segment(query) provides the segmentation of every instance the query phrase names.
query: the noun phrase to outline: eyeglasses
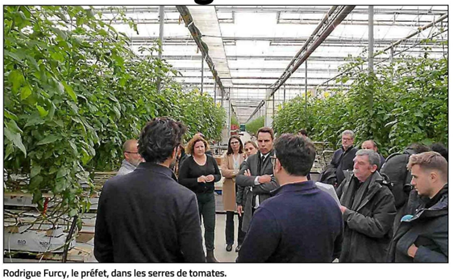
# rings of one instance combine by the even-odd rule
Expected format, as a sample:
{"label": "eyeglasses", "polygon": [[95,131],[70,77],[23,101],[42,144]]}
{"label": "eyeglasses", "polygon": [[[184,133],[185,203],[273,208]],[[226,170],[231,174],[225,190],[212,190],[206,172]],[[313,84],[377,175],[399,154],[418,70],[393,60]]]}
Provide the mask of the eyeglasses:
{"label": "eyeglasses", "polygon": [[125,153],[134,154],[139,154],[139,152],[137,152],[125,151]]}
{"label": "eyeglasses", "polygon": [[272,163],[274,169],[275,169],[276,161],[277,157],[273,156],[270,156],[270,159]]}
{"label": "eyeglasses", "polygon": [[236,142],[232,142],[229,144],[233,145],[238,144],[240,143],[237,141]]}

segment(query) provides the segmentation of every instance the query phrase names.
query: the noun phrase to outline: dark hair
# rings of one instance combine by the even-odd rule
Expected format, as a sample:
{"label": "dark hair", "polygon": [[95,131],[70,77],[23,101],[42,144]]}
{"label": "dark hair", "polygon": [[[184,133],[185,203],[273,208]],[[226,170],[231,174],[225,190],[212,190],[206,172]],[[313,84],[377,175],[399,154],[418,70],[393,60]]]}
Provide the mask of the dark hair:
{"label": "dark hair", "polygon": [[430,148],[427,146],[420,143],[414,143],[410,145],[406,148],[414,150],[417,154],[430,151]]}
{"label": "dark hair", "polygon": [[228,148],[227,155],[233,154],[234,152],[232,148],[231,149],[231,144],[230,144],[232,139],[234,138],[238,140],[240,144],[239,145],[239,152],[241,155],[244,151],[243,150],[243,144],[239,136],[235,135],[234,135],[230,137],[228,143]]}
{"label": "dark hair", "polygon": [[274,142],[275,155],[289,175],[304,176],[308,175],[312,167],[315,159],[316,153],[315,146],[311,141],[300,136],[287,133],[288,134],[283,134]]}
{"label": "dark hair", "polygon": [[205,151],[208,151],[210,148],[208,142],[202,137],[198,135],[195,135],[188,143],[186,147],[186,153],[190,155],[193,155],[194,151],[194,147],[196,143],[200,141],[204,143],[205,147]]}
{"label": "dark hair", "polygon": [[139,152],[146,162],[158,163],[162,163],[167,159],[172,156],[174,149],[180,145],[182,137],[186,132],[187,130],[184,124],[167,117],[157,117],[146,124],[142,130],[138,143],[138,150]]}
{"label": "dark hair", "polygon": [[257,132],[256,136],[258,139],[258,136],[260,132],[264,133],[268,133],[270,134],[272,139],[274,139],[274,132],[272,128],[268,127],[264,127],[260,128]]}
{"label": "dark hair", "polygon": [[308,136],[307,133],[308,132],[304,129],[302,129],[298,131],[301,135]]}
{"label": "dark hair", "polygon": [[441,143],[433,143],[430,147],[431,150],[439,153],[440,154],[448,161],[448,151],[446,147]]}

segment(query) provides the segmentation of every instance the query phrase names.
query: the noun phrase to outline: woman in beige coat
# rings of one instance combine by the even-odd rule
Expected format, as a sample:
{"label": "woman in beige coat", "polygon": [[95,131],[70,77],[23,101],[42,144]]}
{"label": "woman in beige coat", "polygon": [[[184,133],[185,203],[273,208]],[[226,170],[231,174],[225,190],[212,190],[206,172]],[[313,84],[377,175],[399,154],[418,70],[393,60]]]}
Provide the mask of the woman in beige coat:
{"label": "woman in beige coat", "polygon": [[[241,165],[244,160],[243,153],[243,145],[239,136],[234,135],[229,140],[227,153],[223,156],[221,167],[222,175],[224,178],[222,194],[224,209],[226,212],[226,224],[225,228],[226,246],[226,251],[231,251],[234,243],[234,215],[237,211],[236,200],[236,191],[235,178],[239,171]],[[239,223],[238,228],[238,247],[240,248],[245,235],[245,233],[241,230],[242,226],[242,218],[238,216]]]}

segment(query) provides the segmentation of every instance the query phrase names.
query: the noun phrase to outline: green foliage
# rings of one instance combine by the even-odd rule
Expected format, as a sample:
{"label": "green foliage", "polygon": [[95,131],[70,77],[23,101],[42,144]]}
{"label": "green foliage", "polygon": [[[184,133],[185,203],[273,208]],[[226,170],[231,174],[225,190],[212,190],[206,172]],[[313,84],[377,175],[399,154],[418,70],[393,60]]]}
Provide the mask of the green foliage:
{"label": "green foliage", "polygon": [[264,127],[264,123],[265,119],[264,116],[261,116],[251,121],[246,124],[246,130],[249,134],[254,135],[256,135],[257,131],[262,127]]}
{"label": "green foliage", "polygon": [[237,125],[239,128],[239,123],[237,118],[233,115],[231,115],[231,125]]}
{"label": "green foliage", "polygon": [[304,97],[299,96],[288,102],[284,106],[279,108],[274,120],[274,129],[279,134],[287,132],[295,133],[299,128],[305,128],[313,141],[328,141],[335,149],[340,143],[340,133],[346,129],[354,130],[356,137],[355,145],[359,145],[366,139],[374,139],[379,145],[380,152],[385,155],[402,150],[411,143],[420,142],[427,144],[434,142],[441,142],[448,145],[448,60],[444,58],[437,59],[429,58],[425,50],[422,57],[406,57],[396,58],[393,64],[377,66],[375,76],[371,76],[362,70],[361,57],[344,66],[341,70],[351,68],[356,70],[340,77],[338,82],[353,81],[347,92],[334,92],[329,96],[319,98],[309,95],[306,113]]}
{"label": "green foliage", "polygon": [[[225,117],[223,109],[215,105],[211,97],[206,94],[185,93],[173,77],[179,74],[170,64],[157,58],[158,45],[140,49],[142,56],[138,56],[129,48],[129,38],[101,20],[101,13],[95,13],[93,9],[76,6],[4,6],[4,148],[4,167],[11,173],[29,174],[30,183],[27,187],[28,191],[34,194],[34,200],[39,202],[43,192],[50,192],[63,198],[63,206],[68,213],[78,213],[83,207],[81,181],[91,182],[88,172],[117,169],[122,158],[121,147],[125,140],[138,137],[141,129],[148,121],[157,116],[169,116],[182,121],[190,128],[190,134],[199,131],[215,139],[220,136]],[[116,16],[136,31],[136,26],[120,9],[115,9]],[[161,90],[157,92],[159,81]]]}

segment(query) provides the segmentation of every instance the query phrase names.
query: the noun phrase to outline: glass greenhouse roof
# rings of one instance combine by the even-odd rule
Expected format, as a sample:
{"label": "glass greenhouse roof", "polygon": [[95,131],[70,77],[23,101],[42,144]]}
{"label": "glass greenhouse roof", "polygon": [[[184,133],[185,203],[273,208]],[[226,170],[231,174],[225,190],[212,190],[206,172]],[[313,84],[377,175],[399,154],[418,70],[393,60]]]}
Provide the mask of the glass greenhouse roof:
{"label": "glass greenhouse roof", "polygon": [[[201,34],[201,39],[208,47],[210,56],[225,91],[225,99],[229,98],[240,123],[246,122],[258,106],[266,97],[267,90],[280,78],[289,64],[320,23],[332,6],[187,6],[188,10]],[[422,27],[429,27],[393,48],[395,55],[401,52],[414,56],[422,55],[422,39],[432,38],[438,41],[448,40],[448,5],[439,6],[374,6],[374,52],[384,50],[395,42],[414,34]],[[324,91],[328,86],[335,87],[341,86],[333,81],[326,82],[339,73],[338,67],[347,62],[348,57],[366,56],[368,44],[368,6],[356,6],[307,59],[307,89],[314,92],[317,87]],[[176,6],[164,6],[163,58],[184,76],[175,78],[190,88],[201,88],[201,53]],[[127,25],[113,18],[114,13],[106,7],[99,6],[94,8],[103,11],[103,17],[119,31],[126,33],[132,39],[132,48],[136,51],[142,46],[147,46],[159,38],[159,6],[126,6],[126,15],[137,23],[138,34]],[[284,83],[286,88],[284,95],[283,85],[275,95],[275,101],[280,103],[305,92],[305,63]],[[203,90],[214,96],[215,81],[206,61],[203,73],[204,79]],[[448,48],[434,47],[431,56],[440,57],[448,52]],[[374,63],[388,60],[392,54],[388,51],[374,58]],[[221,101],[222,95],[221,90],[216,89],[216,99]]]}

